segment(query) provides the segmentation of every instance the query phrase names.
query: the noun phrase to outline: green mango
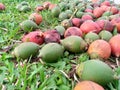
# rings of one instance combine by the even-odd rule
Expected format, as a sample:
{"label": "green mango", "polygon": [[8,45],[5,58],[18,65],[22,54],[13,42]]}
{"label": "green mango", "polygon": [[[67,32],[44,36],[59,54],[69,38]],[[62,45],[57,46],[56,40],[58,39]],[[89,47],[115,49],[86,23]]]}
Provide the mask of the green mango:
{"label": "green mango", "polygon": [[76,6],[77,8],[77,9],[83,12],[86,8],[87,7],[83,4],[85,3],[80,3]]}
{"label": "green mango", "polygon": [[103,13],[102,16],[108,16],[113,15],[113,13],[109,11],[107,11]]}
{"label": "green mango", "polygon": [[69,19],[64,19],[61,23],[62,26],[66,29],[72,26],[72,21]]}
{"label": "green mango", "polygon": [[66,13],[68,18],[70,18],[71,17],[73,13],[72,10],[66,10],[65,13]]}
{"label": "green mango", "polygon": [[98,40],[100,38],[98,34],[91,32],[87,33],[84,37],[85,41],[89,44],[96,40]]}
{"label": "green mango", "polygon": [[112,37],[113,36],[111,32],[104,30],[102,30],[99,34],[100,38],[106,41],[109,41]]}
{"label": "green mango", "polygon": [[29,32],[39,28],[37,24],[31,20],[26,20],[20,23],[20,28],[26,32]]}
{"label": "green mango", "polygon": [[77,18],[81,18],[84,14],[85,13],[80,10],[78,10],[75,15],[76,15]]}
{"label": "green mango", "polygon": [[23,7],[22,5],[20,9],[19,7],[19,11],[22,12],[26,12],[31,10],[30,6],[24,5]]}
{"label": "green mango", "polygon": [[70,36],[68,37],[64,38],[66,39],[61,40],[61,43],[67,51],[74,53],[79,53],[84,51],[87,45],[87,44],[81,37],[77,36]]}
{"label": "green mango", "polygon": [[98,59],[94,59],[92,60],[88,60],[82,63],[77,66],[76,72],[80,79],[81,80],[89,80],[97,83],[103,86],[105,86],[114,80],[114,73],[112,69],[105,63],[101,61]]}
{"label": "green mango", "polygon": [[54,7],[51,11],[51,12],[54,17],[58,17],[61,11],[60,7],[58,6]]}
{"label": "green mango", "polygon": [[57,43],[49,43],[47,44],[41,48],[40,52],[39,57],[41,57],[41,59],[45,62],[50,63],[54,63],[58,61],[63,55],[64,51],[64,47]]}
{"label": "green mango", "polygon": [[57,5],[60,7],[61,11],[63,11],[67,9],[67,5],[66,4],[68,3],[62,2],[61,2]]}
{"label": "green mango", "polygon": [[31,42],[26,42],[22,43],[16,47],[15,48],[13,52],[13,53],[16,57],[24,59],[29,59],[27,58],[33,57],[37,55],[39,50],[39,45],[35,43]]}
{"label": "green mango", "polygon": [[56,30],[61,34],[59,35],[63,36],[65,32],[65,28],[63,26],[59,25],[55,27],[55,31]]}
{"label": "green mango", "polygon": [[66,19],[68,19],[68,17],[67,13],[63,12],[62,11],[59,15],[59,20],[62,21]]}

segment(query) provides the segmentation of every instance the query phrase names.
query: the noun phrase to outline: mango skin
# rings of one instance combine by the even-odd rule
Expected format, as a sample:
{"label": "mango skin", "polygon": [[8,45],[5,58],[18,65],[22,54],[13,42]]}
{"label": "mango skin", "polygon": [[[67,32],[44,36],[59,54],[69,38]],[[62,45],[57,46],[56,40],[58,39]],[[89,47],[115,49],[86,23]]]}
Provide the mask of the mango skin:
{"label": "mango skin", "polygon": [[61,11],[60,7],[57,6],[55,7],[51,10],[51,12],[54,17],[58,17]]}
{"label": "mango skin", "polygon": [[100,38],[99,35],[93,32],[91,32],[87,33],[84,37],[85,41],[89,44],[96,40],[98,40]]}
{"label": "mango skin", "polygon": [[74,88],[74,90],[105,90],[102,86],[92,81],[80,81],[82,82],[78,82]]}
{"label": "mango skin", "polygon": [[16,47],[15,48],[13,52],[14,55],[19,58],[23,59],[27,59],[31,57],[32,56],[33,57],[37,55],[39,50],[39,45],[35,43],[31,42],[25,42],[23,43],[22,43]]}
{"label": "mango skin", "polygon": [[43,47],[42,48],[40,51],[39,57],[41,57],[41,59],[45,62],[50,63],[54,63],[58,61],[63,55],[64,49],[64,47],[57,43],[49,43],[47,44]]}
{"label": "mango skin", "polygon": [[100,38],[108,42],[113,36],[111,32],[104,30],[102,30],[99,34]]}
{"label": "mango skin", "polygon": [[20,27],[23,31],[24,29],[24,32],[29,32],[39,28],[37,24],[31,20],[26,20],[20,23]]}
{"label": "mango skin", "polygon": [[61,40],[61,44],[63,45],[66,50],[72,53],[79,53],[85,51],[85,47],[86,49],[87,44],[81,37],[77,36],[73,36],[75,35],[64,38],[66,39]]}
{"label": "mango skin", "polygon": [[114,79],[114,73],[110,67],[105,63],[101,61],[98,59],[91,59],[93,60],[89,60],[82,63],[77,66],[76,72],[80,79],[83,80],[89,80],[97,83],[103,86],[106,86],[108,83],[113,81]]}

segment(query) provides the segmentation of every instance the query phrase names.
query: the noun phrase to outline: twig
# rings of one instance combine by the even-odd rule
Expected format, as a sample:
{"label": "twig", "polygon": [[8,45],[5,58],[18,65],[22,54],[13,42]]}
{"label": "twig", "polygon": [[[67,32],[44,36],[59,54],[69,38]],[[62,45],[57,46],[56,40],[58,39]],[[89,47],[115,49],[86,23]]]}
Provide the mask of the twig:
{"label": "twig", "polygon": [[[75,8],[75,10],[71,16],[70,19],[71,20],[79,9],[77,8]],[[86,8],[87,3],[85,3],[85,4],[81,6],[81,8],[85,6]]]}
{"label": "twig", "polygon": [[39,61],[42,62],[40,63],[44,65],[45,64],[39,56]]}
{"label": "twig", "polygon": [[74,80],[78,82],[79,82],[79,81],[75,73],[74,74]]}
{"label": "twig", "polygon": [[76,7],[75,10],[73,14],[71,15],[70,20],[72,19],[78,10]]}
{"label": "twig", "polygon": [[22,41],[11,39],[12,42],[17,43],[21,43]]}
{"label": "twig", "polygon": [[60,70],[58,70],[66,76],[64,77],[68,77],[66,78],[71,79],[69,77],[64,71]]}
{"label": "twig", "polygon": [[118,58],[116,58],[116,63],[118,68],[120,66],[119,63]]}
{"label": "twig", "polygon": [[1,27],[0,28],[1,29],[5,31],[8,31],[8,29]]}
{"label": "twig", "polygon": [[4,85],[2,85],[2,90],[7,90],[6,86]]}

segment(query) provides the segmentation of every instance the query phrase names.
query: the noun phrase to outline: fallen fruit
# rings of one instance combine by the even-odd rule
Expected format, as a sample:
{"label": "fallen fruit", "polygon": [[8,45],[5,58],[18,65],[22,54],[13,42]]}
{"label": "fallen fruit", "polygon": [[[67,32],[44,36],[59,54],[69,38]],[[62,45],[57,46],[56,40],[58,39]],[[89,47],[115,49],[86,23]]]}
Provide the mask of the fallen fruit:
{"label": "fallen fruit", "polygon": [[83,15],[81,19],[84,21],[91,20],[93,20],[93,17],[91,15],[87,14],[86,14],[84,15]]}
{"label": "fallen fruit", "polygon": [[65,29],[66,29],[72,26],[72,21],[68,19],[66,19],[62,21],[61,24]]}
{"label": "fallen fruit", "polygon": [[119,11],[117,7],[116,6],[112,6],[108,8],[108,11],[112,12],[113,14],[117,14]]}
{"label": "fallen fruit", "polygon": [[29,59],[27,58],[33,57],[37,55],[39,50],[39,45],[35,43],[31,42],[26,42],[22,43],[16,47],[15,48],[13,52],[13,53],[16,57],[24,59]]}
{"label": "fallen fruit", "polygon": [[66,19],[68,19],[67,13],[63,12],[62,11],[59,15],[59,20],[62,21]]}
{"label": "fallen fruit", "polygon": [[94,11],[92,9],[88,8],[87,9],[86,7],[85,12],[89,12],[92,13]]}
{"label": "fallen fruit", "polygon": [[29,6],[29,3],[25,1],[24,1],[20,3],[16,6],[16,10],[17,8],[20,12],[20,10],[22,7],[23,6]]}
{"label": "fallen fruit", "polygon": [[5,5],[2,3],[0,3],[0,11],[6,10],[5,9]]}
{"label": "fallen fruit", "polygon": [[112,37],[113,36],[111,32],[104,30],[102,30],[99,34],[100,38],[106,41],[109,41]]}
{"label": "fallen fruit", "polygon": [[38,25],[42,22],[42,16],[38,13],[32,13],[29,17],[29,19],[33,21]]}
{"label": "fallen fruit", "polygon": [[111,15],[112,15],[114,14],[110,11],[107,11],[103,13],[102,16],[107,16],[107,17]]}
{"label": "fallen fruit", "polygon": [[117,31],[120,32],[120,17],[116,17],[118,18],[113,18],[111,21],[112,24],[116,27],[117,27]]}
{"label": "fallen fruit", "polygon": [[87,45],[86,43],[81,37],[77,36],[71,36],[67,37],[65,39],[61,40],[61,44],[65,47],[64,48],[70,52],[75,53],[79,53],[85,51],[85,49]]}
{"label": "fallen fruit", "polygon": [[101,7],[102,6],[106,5],[104,6],[110,6],[111,5],[110,2],[111,1],[105,0],[101,3]]}
{"label": "fallen fruit", "polygon": [[120,57],[120,34],[113,36],[109,41],[110,47],[111,45],[111,50],[112,54],[116,56],[116,57]]}
{"label": "fallen fruit", "polygon": [[74,88],[74,90],[104,90],[104,88],[100,85],[92,81],[80,81],[82,82],[78,82]]}
{"label": "fallen fruit", "polygon": [[82,36],[82,30],[81,32],[80,28],[76,27],[70,27],[65,31],[64,36],[65,38],[69,36],[74,36],[72,35],[77,36],[83,37]]}
{"label": "fallen fruit", "polygon": [[96,23],[100,26],[101,30],[106,30],[111,32],[114,28],[113,24],[108,20],[97,20]]}
{"label": "fallen fruit", "polygon": [[37,13],[38,12],[44,10],[43,6],[39,6],[37,7],[36,8]]}
{"label": "fallen fruit", "polygon": [[97,18],[101,17],[104,12],[102,8],[98,7],[96,7],[93,11],[94,16]]}
{"label": "fallen fruit", "polygon": [[100,38],[99,35],[93,32],[91,32],[87,33],[84,37],[85,41],[89,44],[96,40],[98,40]]}
{"label": "fallen fruit", "polygon": [[86,34],[86,33],[91,32],[99,33],[101,29],[97,23],[92,21],[93,20],[88,20],[84,22],[80,27],[80,28],[82,31],[82,32]]}
{"label": "fallen fruit", "polygon": [[111,53],[111,48],[108,42],[104,40],[96,40],[90,44],[88,49],[88,53],[90,56],[90,57],[94,59],[95,58],[99,58],[105,60],[106,60],[110,57]]}
{"label": "fallen fruit", "polygon": [[54,17],[58,17],[61,11],[60,7],[56,6],[51,10],[51,12]]}
{"label": "fallen fruit", "polygon": [[22,6],[20,10],[22,12],[26,12],[31,10],[32,9],[28,6]]}
{"label": "fallen fruit", "polygon": [[80,27],[80,26],[84,21],[82,19],[76,18],[74,18],[70,21],[72,21],[73,26]]}
{"label": "fallen fruit", "polygon": [[47,44],[43,47],[42,48],[40,51],[39,57],[45,62],[50,63],[54,63],[58,61],[63,55],[64,49],[64,47],[57,43],[49,43]]}
{"label": "fallen fruit", "polygon": [[70,18],[71,17],[73,13],[72,10],[66,10],[65,13],[66,13],[68,18]]}
{"label": "fallen fruit", "polygon": [[76,12],[76,16],[77,18],[81,18],[83,16],[84,12],[83,12],[79,10],[79,11]]}
{"label": "fallen fruit", "polygon": [[54,42],[59,43],[60,41],[60,35],[57,30],[47,30],[49,31],[45,31],[44,34],[44,39],[45,43],[49,43]]}
{"label": "fallen fruit", "polygon": [[56,29],[62,37],[63,36],[65,32],[65,28],[63,26],[59,25],[55,27],[55,31]]}
{"label": "fallen fruit", "polygon": [[92,59],[94,60],[88,60],[78,65],[76,71],[77,74],[81,80],[89,80],[97,83],[103,86],[104,86],[113,81],[114,79],[114,73],[112,69],[105,63],[97,59]]}
{"label": "fallen fruit", "polygon": [[44,43],[44,39],[43,32],[39,31],[35,31],[31,32],[23,36],[22,39],[23,42],[32,42],[36,43],[40,45]]}
{"label": "fallen fruit", "polygon": [[43,3],[43,7],[46,9],[48,9],[51,3],[52,2],[47,1]]}
{"label": "fallen fruit", "polygon": [[20,23],[20,25],[21,29],[25,31],[26,32],[32,31],[36,29],[38,29],[38,25],[34,22],[31,20],[26,20]]}
{"label": "fallen fruit", "polygon": [[57,6],[57,4],[50,4],[48,9],[51,10]]}

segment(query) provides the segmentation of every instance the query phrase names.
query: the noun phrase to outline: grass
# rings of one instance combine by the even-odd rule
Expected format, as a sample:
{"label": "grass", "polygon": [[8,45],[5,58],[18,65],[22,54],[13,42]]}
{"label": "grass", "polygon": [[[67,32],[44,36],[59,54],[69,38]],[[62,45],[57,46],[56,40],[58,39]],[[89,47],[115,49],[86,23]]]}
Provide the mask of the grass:
{"label": "grass", "polygon": [[[26,20],[30,14],[34,12],[35,6],[38,4],[43,4],[41,3],[45,0],[27,0],[29,3],[32,9],[32,10],[26,13],[21,12],[21,13],[16,9],[16,5],[23,1],[24,0],[2,0],[2,3],[4,3],[6,7],[6,10],[0,13],[0,59],[0,90],[73,90],[74,87],[76,83],[76,77],[72,74],[74,74],[75,65],[76,65],[82,61],[84,61],[87,59],[89,59],[88,55],[86,55],[86,53],[81,55],[78,60],[75,61],[74,59],[74,55],[70,54],[70,56],[68,52],[65,52],[64,57],[65,58],[61,58],[59,62],[51,64],[43,64],[39,61],[35,61],[30,58],[28,61],[26,59],[25,61],[21,60],[18,58],[13,58],[12,54],[12,51],[17,44],[16,41],[19,41],[21,38],[24,32],[21,31],[19,25],[22,21]],[[57,18],[53,18],[50,11],[46,10],[43,11],[39,13],[43,16],[43,20],[42,24],[38,25],[41,30],[54,29],[54,27],[60,23]],[[118,81],[116,81],[108,85],[109,86],[107,90],[120,90],[120,80]],[[120,73],[120,68],[119,68],[115,70],[119,75]],[[48,0],[51,1],[53,3],[58,3],[58,1],[56,0]],[[78,56],[80,55],[75,55]]]}
{"label": "grass", "polygon": [[[28,0],[29,4],[31,5],[32,9],[30,12],[24,13],[21,12],[21,13],[16,9],[16,5],[22,1],[24,0],[3,0],[2,3],[4,3],[6,7],[6,9],[4,12],[0,13],[1,14],[0,19],[0,45],[1,49],[0,54],[0,61],[1,59],[0,66],[0,89],[6,88],[8,90],[50,90],[61,90],[59,89],[66,90],[64,89],[69,90],[74,87],[74,83],[72,86],[71,84],[72,80],[67,78],[64,74],[63,72],[67,72],[70,71],[71,67],[71,65],[69,65],[69,60],[65,60],[68,62],[63,62],[61,61],[55,64],[44,65],[39,62],[35,62],[31,63],[32,62],[22,61],[20,60],[15,58],[15,60],[11,54],[12,51],[16,45],[17,44],[13,41],[20,40],[23,34],[20,30],[19,24],[24,20],[28,19],[28,16],[35,11],[34,10],[34,9],[37,4],[42,4],[43,1],[39,0],[33,1],[35,0]],[[53,29],[54,27],[55,26],[59,23],[57,18],[51,19],[52,18],[53,18],[50,11],[49,11],[46,10],[39,13],[43,16],[43,23],[39,26],[41,30]],[[51,0],[52,3],[56,3],[58,1],[56,0]],[[67,69],[66,67],[67,65]]]}

